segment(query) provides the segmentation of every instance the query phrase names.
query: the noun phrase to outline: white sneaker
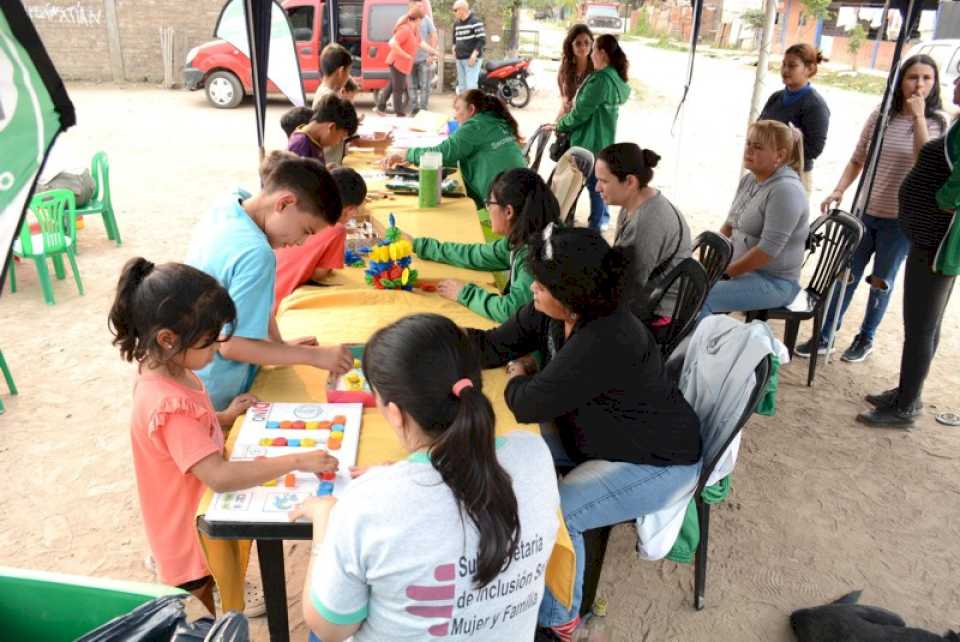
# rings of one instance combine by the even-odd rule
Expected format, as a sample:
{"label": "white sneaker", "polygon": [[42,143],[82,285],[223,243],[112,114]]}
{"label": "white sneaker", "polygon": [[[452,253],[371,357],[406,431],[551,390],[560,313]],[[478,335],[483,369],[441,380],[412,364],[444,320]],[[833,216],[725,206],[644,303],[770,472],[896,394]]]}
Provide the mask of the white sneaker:
{"label": "white sneaker", "polygon": [[250,618],[263,617],[266,613],[266,608],[262,585],[252,583],[246,580],[244,598],[245,604],[244,615]]}

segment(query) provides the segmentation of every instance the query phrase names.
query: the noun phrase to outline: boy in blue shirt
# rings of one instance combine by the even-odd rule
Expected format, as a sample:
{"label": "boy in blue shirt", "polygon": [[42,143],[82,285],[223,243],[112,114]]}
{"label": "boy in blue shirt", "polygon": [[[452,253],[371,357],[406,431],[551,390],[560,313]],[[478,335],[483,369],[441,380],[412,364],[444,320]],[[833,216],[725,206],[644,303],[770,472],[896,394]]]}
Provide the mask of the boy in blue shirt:
{"label": "boy in blue shirt", "polygon": [[283,341],[272,313],[276,273],[275,249],[299,245],[310,235],[338,222],[342,208],[336,184],[321,163],[312,159],[288,158],[281,161],[265,178],[263,190],[252,196],[238,191],[212,209],[197,225],[187,253],[187,263],[212,275],[227,289],[237,308],[237,321],[230,339],[222,343],[212,363],[197,373],[203,381],[214,406],[218,411],[226,408],[233,397],[249,390],[259,365],[310,365],[339,374],[352,368],[352,356],[344,346],[319,346],[315,337]]}

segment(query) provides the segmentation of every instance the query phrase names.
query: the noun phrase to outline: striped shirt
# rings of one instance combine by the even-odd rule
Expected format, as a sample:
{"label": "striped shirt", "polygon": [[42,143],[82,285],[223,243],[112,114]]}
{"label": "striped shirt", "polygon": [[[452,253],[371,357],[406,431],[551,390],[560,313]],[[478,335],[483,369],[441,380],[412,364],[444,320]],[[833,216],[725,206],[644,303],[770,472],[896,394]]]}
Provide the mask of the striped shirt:
{"label": "striped shirt", "polygon": [[458,61],[467,59],[476,51],[478,58],[483,56],[486,39],[485,34],[484,24],[472,11],[466,19],[456,21],[454,25],[453,39],[455,50],[455,57]]}
{"label": "striped shirt", "polygon": [[946,233],[952,218],[951,214],[940,209],[936,197],[936,193],[950,176],[951,170],[947,162],[944,147],[944,137],[931,140],[922,147],[915,164],[908,172],[899,190],[900,202],[899,221],[901,229],[913,246],[934,249],[940,245]]}
{"label": "striped shirt", "polygon": [[[899,210],[898,193],[901,183],[914,164],[914,120],[912,116],[896,114],[889,119],[886,130],[874,180],[865,211],[875,217],[889,219],[896,218]],[[879,111],[875,110],[868,119],[862,131],[851,160],[860,165],[865,164]],[[940,121],[934,117],[926,120],[929,138],[933,139],[943,135],[944,131]]]}

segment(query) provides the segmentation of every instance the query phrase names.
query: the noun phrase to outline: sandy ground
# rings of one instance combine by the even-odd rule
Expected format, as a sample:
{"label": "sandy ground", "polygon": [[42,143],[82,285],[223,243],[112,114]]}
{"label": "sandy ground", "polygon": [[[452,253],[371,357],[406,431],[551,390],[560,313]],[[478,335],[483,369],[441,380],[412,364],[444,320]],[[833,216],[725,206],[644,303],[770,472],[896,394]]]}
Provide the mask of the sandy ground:
{"label": "sandy ground", "polygon": [[[620,526],[614,531],[601,584],[618,640],[791,640],[786,617],[795,608],[822,603],[857,587],[866,589],[865,600],[898,611],[912,624],[940,631],[957,623],[958,514],[960,434],[933,421],[936,411],[958,405],[958,308],[954,301],[924,397],[929,407],[913,432],[870,430],[853,422],[864,394],[896,383],[902,337],[901,297],[896,293],[871,359],[855,366],[838,362],[822,368],[814,388],[805,387],[806,361],[790,365],[782,372],[778,416],[753,420],[748,428],[730,499],[713,512],[706,611],[691,609],[692,568],[635,560],[633,530]],[[56,284],[57,305],[44,306],[33,267],[19,269],[20,291],[0,297],[1,343],[22,393],[2,398],[8,409],[0,421],[0,465],[9,489],[0,495],[0,564],[125,579],[150,580],[142,562],[146,548],[139,517],[128,435],[132,367],[119,361],[105,322],[120,267],[131,256],[144,255],[155,261],[181,260],[193,225],[213,198],[236,185],[255,185],[254,116],[249,102],[233,112],[211,109],[200,94],[141,87],[70,85],[80,124],[68,136],[83,159],[102,148],[110,154],[114,199],[124,243],[115,248],[94,219],[81,234],[79,262],[87,292],[81,298],[70,279]],[[736,182],[753,69],[736,61],[702,58],[698,64],[696,84],[682,122],[682,134],[671,138],[671,126],[686,55],[629,44],[633,75],[643,84],[642,94],[621,113],[620,137],[658,150],[665,158],[655,181],[684,212],[694,232],[720,226]],[[826,88],[823,92],[833,111],[829,143],[816,171],[817,204],[836,179],[875,97]],[[286,556],[294,640],[307,639],[298,608],[308,545],[299,543]],[[548,70],[532,105],[516,113],[524,132],[552,119],[559,102]],[[843,349],[853,337],[867,296],[861,287],[838,343]],[[287,105],[275,100],[269,107],[269,146],[283,143],[278,121]],[[267,640],[264,619],[254,624],[255,640]],[[450,109],[448,96],[434,98],[434,109]]]}

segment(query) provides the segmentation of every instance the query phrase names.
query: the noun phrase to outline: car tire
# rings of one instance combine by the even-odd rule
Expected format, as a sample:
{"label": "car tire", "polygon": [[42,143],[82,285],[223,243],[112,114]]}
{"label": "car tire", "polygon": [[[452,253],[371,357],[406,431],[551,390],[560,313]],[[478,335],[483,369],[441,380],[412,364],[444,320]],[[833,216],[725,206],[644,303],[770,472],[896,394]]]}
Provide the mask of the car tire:
{"label": "car tire", "polygon": [[236,107],[242,102],[244,95],[242,84],[234,73],[222,70],[213,73],[205,80],[205,88],[207,99],[214,107],[222,109],[231,109]]}

